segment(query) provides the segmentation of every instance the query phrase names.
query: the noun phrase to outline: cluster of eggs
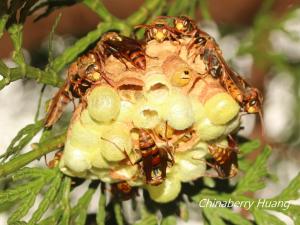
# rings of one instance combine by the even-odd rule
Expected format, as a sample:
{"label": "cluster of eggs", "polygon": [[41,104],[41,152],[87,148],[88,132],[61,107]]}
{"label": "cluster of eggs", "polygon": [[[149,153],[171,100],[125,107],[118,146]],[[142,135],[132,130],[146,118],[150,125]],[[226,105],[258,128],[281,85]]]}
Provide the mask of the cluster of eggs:
{"label": "cluster of eggs", "polygon": [[[224,90],[217,80],[206,74],[206,68],[199,56],[194,60],[190,58],[185,46],[190,40],[186,39],[180,44],[167,41],[159,43],[154,40],[148,42],[146,47],[147,59],[147,67],[145,71],[139,70],[130,65],[126,67],[122,62],[112,56],[108,58],[105,68],[110,79],[122,84],[116,89],[104,83],[91,88],[86,96],[86,102],[79,104],[75,111],[69,128],[63,156],[59,165],[62,172],[68,175],[90,179],[99,179],[104,182],[111,183],[126,181],[132,186],[139,186],[148,190],[151,198],[158,202],[167,202],[176,198],[181,190],[181,182],[189,182],[205,175],[206,168],[205,157],[208,151],[208,144],[221,143],[226,146],[226,136],[240,127],[239,112],[240,108],[233,98]],[[152,130],[158,137],[155,141],[157,146],[168,144],[174,148],[174,165],[168,167],[166,179],[159,185],[155,186],[146,184],[144,175],[140,165],[136,163],[141,157],[138,139],[138,128]]]}

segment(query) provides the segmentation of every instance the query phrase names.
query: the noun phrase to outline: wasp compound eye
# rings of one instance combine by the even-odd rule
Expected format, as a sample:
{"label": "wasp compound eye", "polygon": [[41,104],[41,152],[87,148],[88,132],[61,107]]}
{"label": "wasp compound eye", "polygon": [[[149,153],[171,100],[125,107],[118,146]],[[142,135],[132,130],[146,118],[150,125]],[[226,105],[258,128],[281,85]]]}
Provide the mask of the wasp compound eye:
{"label": "wasp compound eye", "polygon": [[256,100],[251,100],[250,102],[250,106],[254,106],[257,102]]}

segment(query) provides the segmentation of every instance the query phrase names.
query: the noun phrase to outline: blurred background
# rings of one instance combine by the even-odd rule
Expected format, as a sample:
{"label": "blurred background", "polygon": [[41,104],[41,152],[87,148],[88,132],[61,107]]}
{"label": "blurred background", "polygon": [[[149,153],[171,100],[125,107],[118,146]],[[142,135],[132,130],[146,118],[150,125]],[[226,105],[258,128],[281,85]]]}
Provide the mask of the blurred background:
{"label": "blurred background", "polygon": [[[279,179],[274,183],[269,183],[267,188],[257,194],[266,197],[270,197],[280,192],[285,185],[296,175],[300,168],[300,0],[228,0],[224,1],[216,0],[201,1],[197,9],[195,16],[201,28],[214,37],[221,47],[225,58],[233,68],[250,82],[254,86],[258,88],[264,93],[263,122],[251,115],[247,115],[242,118],[244,129],[240,131],[240,135],[251,139],[258,138],[265,144],[273,146],[273,153],[270,162],[271,171],[278,175]],[[48,36],[55,20],[61,12],[62,16],[56,32],[53,44],[55,55],[59,55],[69,46],[95,28],[99,22],[99,17],[83,4],[72,4],[71,0],[68,6],[59,8],[46,17],[34,22],[35,14],[27,18],[24,28],[24,43],[23,47],[26,58],[32,65],[43,68],[47,62]],[[28,80],[18,80],[0,91],[0,153],[4,152],[12,139],[20,129],[33,121],[37,106],[39,96],[42,86]],[[143,4],[143,0],[103,0],[106,7],[113,15],[119,18],[125,18],[130,15]],[[9,35],[5,33],[0,42],[0,56],[9,66],[13,66],[10,56],[13,48]],[[44,96],[45,100],[51,97],[56,89],[47,87]],[[261,123],[265,128],[265,136],[261,132]]]}

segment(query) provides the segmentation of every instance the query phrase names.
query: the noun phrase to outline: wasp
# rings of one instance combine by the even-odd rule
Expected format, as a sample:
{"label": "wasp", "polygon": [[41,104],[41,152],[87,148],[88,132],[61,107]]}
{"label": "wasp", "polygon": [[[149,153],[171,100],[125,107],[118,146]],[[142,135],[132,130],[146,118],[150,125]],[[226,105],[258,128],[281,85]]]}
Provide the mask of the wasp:
{"label": "wasp", "polygon": [[181,35],[192,37],[193,37],[199,32],[201,32],[198,28],[195,21],[189,17],[187,16],[177,16],[179,17],[171,16],[160,16],[157,18],[162,19],[170,18],[173,19],[173,23],[176,34],[177,33]]}
{"label": "wasp", "polygon": [[116,58],[118,59],[128,68],[124,60],[128,61],[129,62],[134,66],[139,69],[144,70],[146,69],[146,60],[145,45],[144,45],[138,41],[128,37],[126,37],[115,32],[109,32],[104,35],[104,36],[98,44],[98,48],[103,50],[105,53],[106,57],[110,55],[112,55]]}
{"label": "wasp", "polygon": [[224,179],[233,177],[237,175],[238,171],[238,163],[237,156],[238,150],[235,142],[232,137],[228,137],[228,147],[222,147],[215,144],[212,144],[207,147],[209,151],[212,156],[214,163],[206,163],[210,166],[215,169],[218,174],[218,177]]}
{"label": "wasp", "polygon": [[178,36],[176,33],[176,30],[172,27],[170,27],[166,21],[156,19],[158,20],[154,20],[151,24],[143,24],[135,26],[135,28],[144,28],[146,29],[145,33],[146,39],[147,42],[154,39],[155,40],[160,43],[166,40],[173,40],[171,41],[177,40]]}
{"label": "wasp", "polygon": [[203,60],[207,67],[208,72],[214,79],[219,79],[220,83],[233,98],[239,103],[242,108],[242,111],[248,113],[258,113],[263,125],[262,109],[261,111],[263,99],[261,92],[257,89],[253,87],[239,75],[232,71],[227,64],[222,56],[222,52],[220,48],[216,42],[213,37],[197,27],[196,22],[190,18],[186,16],[172,17],[167,16],[163,16],[159,18],[173,18],[173,22],[175,31],[180,34],[185,36],[192,37],[191,41],[187,45],[187,49],[189,53],[193,49],[195,49],[194,54],[194,60],[198,55]]}
{"label": "wasp", "polygon": [[183,34],[192,36],[192,40],[187,47],[189,51],[193,48],[195,49],[194,54],[194,58],[200,56],[206,65],[209,74],[215,79],[219,79],[220,83],[233,98],[239,103],[242,108],[242,111],[248,113],[258,113],[262,122],[263,120],[261,110],[263,99],[261,92],[257,89],[253,87],[239,75],[232,70],[225,61],[222,55],[222,51],[220,49],[218,45],[212,37],[205,32],[196,27],[195,22],[190,19],[186,17],[176,17],[174,21],[177,21],[179,28],[182,27],[181,31]]}
{"label": "wasp", "polygon": [[142,162],[142,168],[144,172],[146,179],[146,183],[153,185],[158,185],[162,183],[166,177],[166,170],[168,166],[168,163],[174,164],[173,154],[169,145],[161,146],[158,147],[150,133],[144,129],[139,129],[138,136],[139,134],[139,149],[141,152],[141,159],[134,163],[137,164]]}
{"label": "wasp", "polygon": [[99,57],[99,53],[94,53],[96,52],[92,51],[87,54],[82,56],[75,62],[70,65],[68,72],[67,78],[65,82],[52,99],[48,108],[44,126],[48,128],[55,124],[60,118],[66,105],[72,101],[74,104],[74,99],[77,98],[81,99],[92,85],[99,83],[102,79],[106,81],[109,85],[113,85],[111,80],[107,77],[103,68],[103,57],[101,58]]}
{"label": "wasp", "polygon": [[111,190],[114,197],[120,199],[124,201],[131,199],[132,197],[137,195],[138,194],[137,189],[138,188],[130,186],[128,182],[124,181],[120,181],[120,182],[112,184],[111,185]]}
{"label": "wasp", "polygon": [[104,67],[105,60],[111,55],[118,59],[127,66],[124,60],[126,60],[136,67],[144,70],[146,67],[145,47],[138,42],[130,38],[118,34],[114,32],[109,32],[103,36],[94,49],[87,54],[82,56],[69,67],[67,79],[62,87],[58,91],[52,99],[49,106],[45,121],[45,127],[48,128],[57,122],[60,118],[66,105],[77,97],[81,100],[89,88],[103,80],[107,82],[109,85],[114,87],[114,83],[111,79],[107,77]]}

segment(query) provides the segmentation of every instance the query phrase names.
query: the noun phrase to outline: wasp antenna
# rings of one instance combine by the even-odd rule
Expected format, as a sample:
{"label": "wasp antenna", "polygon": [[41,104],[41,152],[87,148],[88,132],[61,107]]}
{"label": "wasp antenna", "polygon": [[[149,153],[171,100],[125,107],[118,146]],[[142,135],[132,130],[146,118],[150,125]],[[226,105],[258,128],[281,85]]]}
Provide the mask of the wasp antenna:
{"label": "wasp antenna", "polygon": [[157,19],[163,19],[172,18],[176,18],[173,16],[158,16]]}
{"label": "wasp antenna", "polygon": [[146,24],[142,24],[134,26],[134,29],[143,28],[149,28],[150,26]]}

